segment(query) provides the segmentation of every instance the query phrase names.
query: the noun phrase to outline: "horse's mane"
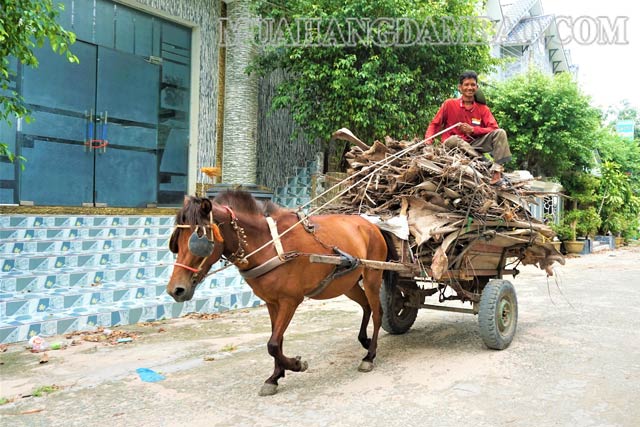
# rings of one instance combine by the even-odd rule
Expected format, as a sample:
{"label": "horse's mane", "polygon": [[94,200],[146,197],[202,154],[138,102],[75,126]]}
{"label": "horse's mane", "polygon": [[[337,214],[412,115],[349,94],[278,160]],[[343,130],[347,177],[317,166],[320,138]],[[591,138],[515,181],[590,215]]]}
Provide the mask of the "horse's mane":
{"label": "horse's mane", "polygon": [[282,209],[280,206],[270,201],[258,201],[248,192],[240,190],[229,190],[217,195],[213,200],[215,203],[229,206],[229,207],[238,212],[261,215],[271,215]]}
{"label": "horse's mane", "polygon": [[[228,206],[237,212],[241,212],[259,215],[271,215],[284,209],[270,201],[258,201],[249,192],[238,190],[228,190],[216,196],[213,200],[214,203]],[[176,215],[176,224],[205,225],[208,219],[201,214],[200,208],[201,204],[204,199],[196,196],[189,196],[188,200]]]}

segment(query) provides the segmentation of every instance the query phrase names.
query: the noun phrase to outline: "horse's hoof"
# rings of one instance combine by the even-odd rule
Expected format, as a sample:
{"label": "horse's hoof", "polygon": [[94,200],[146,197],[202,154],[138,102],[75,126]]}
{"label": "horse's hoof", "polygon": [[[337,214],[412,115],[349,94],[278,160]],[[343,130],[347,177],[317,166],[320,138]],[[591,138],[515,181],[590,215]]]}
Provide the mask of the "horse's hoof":
{"label": "horse's hoof", "polygon": [[303,372],[307,370],[308,368],[308,364],[306,361],[302,361],[301,358],[301,356],[296,356],[295,358],[298,363],[300,367],[299,371],[297,372]]}
{"label": "horse's hoof", "polygon": [[274,395],[278,392],[277,391],[278,384],[264,383],[261,388],[259,392],[259,396],[269,396]]}
{"label": "horse's hoof", "polygon": [[373,370],[374,365],[372,362],[366,361],[362,361],[358,368],[358,371],[363,372],[369,372]]}

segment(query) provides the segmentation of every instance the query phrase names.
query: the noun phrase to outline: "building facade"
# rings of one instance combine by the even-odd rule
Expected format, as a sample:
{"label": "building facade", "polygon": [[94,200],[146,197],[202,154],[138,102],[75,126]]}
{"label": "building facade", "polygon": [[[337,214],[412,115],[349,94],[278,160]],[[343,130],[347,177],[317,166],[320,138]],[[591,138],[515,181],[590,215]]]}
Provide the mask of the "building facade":
{"label": "building facade", "polygon": [[[542,0],[487,0],[485,14],[494,24],[496,31],[491,48],[493,57],[504,59],[506,63],[492,75],[491,79],[504,80],[534,68],[550,75],[567,72],[577,75],[577,67],[571,63],[570,52],[564,48],[558,29],[556,16],[544,14]],[[531,188],[543,195],[535,198],[536,203],[530,205],[531,212],[536,219],[559,223],[562,213],[562,200],[559,194],[564,190],[560,184],[546,181],[534,181]]]}
{"label": "building facade", "polygon": [[78,37],[71,51],[79,58],[79,64],[70,63],[46,46],[36,50],[39,66],[34,69],[14,63],[14,88],[24,99],[31,112],[32,122],[22,119],[0,124],[3,139],[13,152],[26,158],[24,170],[17,164],[2,162],[0,176],[0,204],[32,204],[37,205],[141,207],[179,204],[185,193],[194,191],[198,166],[214,164],[215,159],[216,121],[216,103],[218,91],[218,18],[222,3],[212,0],[149,0],[118,2],[107,0],[63,0],[64,10],[59,17],[59,22]]}
{"label": "building facade", "polygon": [[549,74],[564,72],[576,73],[576,68],[572,65],[569,51],[564,48],[559,34],[555,15],[544,14],[542,0],[487,0],[485,14],[494,24],[496,31],[492,46],[492,56],[499,58],[506,59],[507,63],[492,77],[502,80],[518,74],[527,72],[532,66]]}

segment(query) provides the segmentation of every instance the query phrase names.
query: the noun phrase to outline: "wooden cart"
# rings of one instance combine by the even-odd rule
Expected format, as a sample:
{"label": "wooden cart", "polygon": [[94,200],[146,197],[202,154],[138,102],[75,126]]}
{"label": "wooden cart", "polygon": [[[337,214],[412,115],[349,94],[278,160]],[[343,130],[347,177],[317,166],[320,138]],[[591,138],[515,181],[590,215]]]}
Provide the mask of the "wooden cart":
{"label": "wooden cart", "polygon": [[[516,268],[507,268],[508,262],[516,262],[523,257],[527,245],[526,241],[492,232],[487,235],[477,235],[457,247],[449,258],[449,267],[439,279],[435,279],[424,258],[412,256],[407,242],[385,232],[389,249],[395,261],[386,262],[360,260],[367,268],[385,269],[381,291],[381,301],[383,309],[382,328],[390,334],[402,334],[408,331],[414,323],[419,308],[466,313],[478,315],[480,334],[485,344],[492,349],[504,349],[511,343],[516,331],[518,312],[515,288],[510,281],[502,277],[509,275],[514,277],[519,273]],[[427,303],[427,298],[434,296],[440,304],[451,299],[471,303],[471,308],[454,307]],[[336,264],[340,262],[338,257],[315,255],[311,257],[312,262],[332,263]],[[445,292],[449,288],[456,293]]]}

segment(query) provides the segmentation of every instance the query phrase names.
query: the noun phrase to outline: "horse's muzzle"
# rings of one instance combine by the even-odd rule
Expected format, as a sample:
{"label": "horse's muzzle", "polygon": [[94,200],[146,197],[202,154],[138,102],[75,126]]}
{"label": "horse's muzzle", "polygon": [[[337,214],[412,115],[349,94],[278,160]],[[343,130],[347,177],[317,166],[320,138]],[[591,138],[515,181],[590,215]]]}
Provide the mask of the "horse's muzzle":
{"label": "horse's muzzle", "polygon": [[193,295],[193,288],[188,288],[188,289],[183,286],[175,286],[172,291],[167,291],[174,299],[177,302],[184,302],[192,299]]}

